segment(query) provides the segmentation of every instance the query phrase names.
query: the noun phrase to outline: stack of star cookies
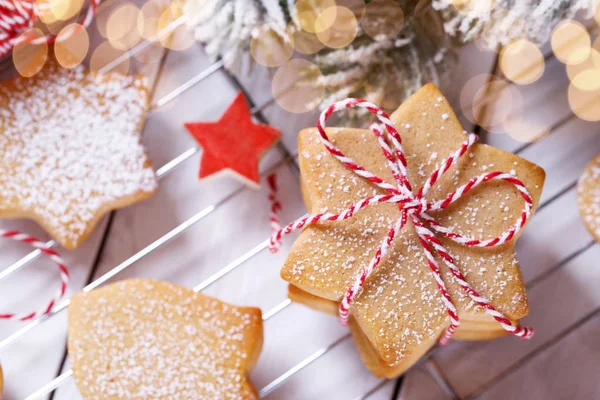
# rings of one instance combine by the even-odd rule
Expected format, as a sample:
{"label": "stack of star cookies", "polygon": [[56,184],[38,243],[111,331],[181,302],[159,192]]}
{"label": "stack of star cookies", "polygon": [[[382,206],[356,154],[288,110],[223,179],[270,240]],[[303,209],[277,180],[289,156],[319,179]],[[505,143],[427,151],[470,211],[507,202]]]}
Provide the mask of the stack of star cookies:
{"label": "stack of star cookies", "polygon": [[[393,377],[402,373],[431,349],[450,324],[447,310],[414,228],[410,220],[390,245],[390,250],[368,279],[350,307],[350,328],[365,365],[378,376]],[[296,241],[280,273],[289,284],[289,298],[326,313],[337,314],[340,301],[359,273],[370,262],[389,230],[402,215],[397,204],[377,204],[365,208],[349,219],[320,223],[306,227]],[[402,138],[408,166],[408,176],[415,191],[422,186],[435,168],[459,148],[466,138],[463,128],[447,101],[435,86],[428,84],[406,101],[391,117]],[[439,240],[452,256],[469,283],[515,325],[528,313],[528,303],[523,281],[515,254],[515,237],[502,245],[484,248],[464,246],[440,235]],[[307,129],[299,133],[299,155],[304,202],[312,214],[324,211],[338,213],[360,200],[373,195],[387,194],[381,189],[355,174],[326,150],[316,129]],[[523,196],[510,183],[499,181],[489,181],[468,192],[459,200],[441,211],[431,212],[431,216],[440,224],[466,236],[486,239],[502,235],[521,215]],[[539,200],[545,176],[541,168],[512,154],[481,144],[476,144],[443,175],[425,197],[430,201],[442,199],[475,176],[492,171],[504,171],[521,179],[532,196],[535,208]],[[468,296],[440,258],[441,275],[460,318],[460,326],[452,338],[462,340],[488,340],[507,334],[506,330]],[[375,135],[366,129],[329,128],[326,132],[335,146],[352,159],[389,183],[394,184],[395,180]]]}

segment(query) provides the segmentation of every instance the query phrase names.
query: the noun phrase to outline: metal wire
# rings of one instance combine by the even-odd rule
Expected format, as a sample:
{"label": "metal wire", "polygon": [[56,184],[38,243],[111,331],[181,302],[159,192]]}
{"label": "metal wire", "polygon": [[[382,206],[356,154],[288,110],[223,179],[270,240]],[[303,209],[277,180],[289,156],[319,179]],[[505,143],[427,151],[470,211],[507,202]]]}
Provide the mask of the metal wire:
{"label": "metal wire", "polygon": [[300,362],[298,363],[268,384],[259,391],[259,397],[263,397],[269,394],[294,375],[318,359],[322,356],[336,347],[351,337],[350,333],[347,333],[329,345],[318,350]]}

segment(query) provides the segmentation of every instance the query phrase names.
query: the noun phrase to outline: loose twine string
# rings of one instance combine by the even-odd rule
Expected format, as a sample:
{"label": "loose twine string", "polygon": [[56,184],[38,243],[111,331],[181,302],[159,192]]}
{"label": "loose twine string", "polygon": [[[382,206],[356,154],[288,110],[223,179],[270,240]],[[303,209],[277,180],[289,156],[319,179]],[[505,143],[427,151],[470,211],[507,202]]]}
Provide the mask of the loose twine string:
{"label": "loose twine string", "polygon": [[[33,28],[39,17],[39,12],[35,1],[27,0],[0,0],[0,58],[7,56],[12,50],[14,46],[24,41],[28,41],[33,44],[53,43],[56,39],[56,35],[48,35],[41,37],[35,37],[25,34],[29,29]],[[88,27],[97,11],[97,9],[102,0],[89,0],[89,6],[85,14],[79,23],[84,27]],[[69,29],[60,39],[66,39],[77,33],[79,29]],[[50,8],[50,3],[45,1],[40,7],[45,8]]]}
{"label": "loose twine string", "polygon": [[6,313],[0,314],[0,319],[4,319],[24,321],[28,321],[49,313],[57,302],[64,296],[69,282],[69,272],[64,261],[56,251],[50,248],[43,242],[29,235],[13,230],[0,230],[0,237],[2,237],[25,243],[41,251],[41,253],[47,256],[57,265],[60,272],[61,282],[59,289],[56,294],[45,307],[37,311],[22,314],[10,313]]}
{"label": "loose twine string", "polygon": [[[407,164],[400,136],[388,114],[375,105],[362,99],[351,98],[331,104],[320,116],[317,125],[321,140],[328,152],[357,175],[383,189],[387,194],[370,196],[358,201],[340,213],[322,213],[298,219],[273,233],[268,247],[273,252],[280,248],[282,237],[307,226],[329,221],[341,221],[351,218],[359,211],[375,204],[388,203],[397,204],[401,212],[401,216],[382,241],[370,263],[363,268],[342,298],[339,308],[340,323],[345,326],[348,322],[350,306],[371,274],[379,265],[397,235],[410,220],[415,228],[420,243],[450,319],[450,325],[438,340],[440,345],[446,345],[460,324],[457,310],[449,294],[440,272],[435,253],[442,259],[464,292],[498,322],[507,331],[521,338],[531,338],[534,333],[533,328],[515,325],[486,299],[473,289],[457,266],[453,256],[449,253],[435,234],[440,234],[457,243],[467,247],[495,247],[510,241],[524,226],[532,211],[533,205],[532,197],[521,180],[510,174],[498,171],[482,174],[474,177],[441,200],[429,202],[425,197],[442,175],[450,169],[477,141],[476,134],[469,134],[466,141],[440,165],[435,169],[422,186],[414,193],[408,177]],[[520,193],[524,201],[524,207],[515,223],[498,237],[485,240],[465,236],[442,225],[429,215],[430,211],[443,210],[480,184],[493,180],[500,180],[513,185]],[[395,181],[395,185],[387,182],[369,171],[346,155],[330,141],[325,129],[326,120],[335,112],[360,106],[379,118],[380,124],[373,124],[370,128],[376,137],[386,159]]]}

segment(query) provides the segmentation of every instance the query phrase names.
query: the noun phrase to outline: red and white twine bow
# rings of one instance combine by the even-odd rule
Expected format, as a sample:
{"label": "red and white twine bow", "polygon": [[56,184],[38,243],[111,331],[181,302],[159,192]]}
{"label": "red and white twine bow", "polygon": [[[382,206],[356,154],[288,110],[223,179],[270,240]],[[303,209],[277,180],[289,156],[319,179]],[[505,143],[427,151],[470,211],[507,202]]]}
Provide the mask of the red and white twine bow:
{"label": "red and white twine bow", "polygon": [[[353,172],[384,190],[387,194],[367,197],[353,204],[339,214],[323,213],[301,218],[282,228],[271,237],[270,249],[277,249],[283,236],[308,225],[329,221],[342,221],[350,218],[357,212],[371,205],[385,203],[398,204],[401,211],[401,217],[389,231],[370,262],[356,278],[343,297],[339,308],[340,322],[345,325],[348,319],[350,305],[359,293],[368,277],[378,266],[398,233],[406,224],[409,219],[414,226],[420,242],[450,318],[450,326],[438,341],[443,345],[448,343],[452,335],[459,325],[459,317],[440,272],[435,253],[444,261],[460,286],[470,297],[509,332],[523,338],[530,338],[534,332],[532,328],[513,325],[510,320],[474,289],[470,285],[456,264],[454,259],[434,233],[438,233],[457,243],[470,247],[492,247],[501,245],[509,241],[522,229],[531,213],[533,205],[532,197],[522,182],[511,174],[500,172],[492,172],[473,177],[468,182],[451,193],[444,199],[433,202],[427,201],[425,197],[431,188],[446,171],[458,161],[477,140],[477,136],[473,134],[468,135],[467,140],[437,168],[414,194],[407,174],[407,163],[402,145],[402,140],[389,116],[377,106],[362,99],[347,99],[333,104],[322,113],[317,124],[322,143],[331,154]],[[524,207],[516,222],[499,237],[483,240],[465,236],[441,225],[427,213],[444,209],[468,192],[483,183],[492,180],[501,180],[511,184],[520,192],[524,200]],[[371,130],[376,135],[397,185],[392,185],[367,170],[345,154],[330,141],[325,131],[325,122],[335,112],[353,107],[361,107],[376,115],[381,123],[372,125]]]}
{"label": "red and white twine bow", "polygon": [[60,272],[61,280],[60,287],[56,294],[47,305],[43,309],[33,312],[20,314],[12,313],[6,313],[0,314],[0,319],[7,319],[24,321],[31,320],[35,318],[49,313],[57,302],[64,296],[68,285],[69,277],[69,272],[63,260],[56,251],[50,248],[43,242],[26,234],[17,231],[5,230],[0,230],[0,237],[8,238],[17,241],[28,244],[37,249],[43,254],[49,257],[57,265]]}
{"label": "red and white twine bow", "polygon": [[[46,2],[39,2],[28,0],[0,0],[0,58],[2,58],[10,53],[13,47],[21,41],[28,40],[33,44],[51,43],[56,39],[56,35],[47,35],[43,37],[29,38],[22,34],[33,27],[38,19],[38,7],[50,7],[50,2],[55,0],[50,0]],[[90,0],[88,9],[79,23],[85,27],[89,26],[96,12],[101,0]],[[76,28],[66,32],[65,40],[69,36],[77,32]]]}

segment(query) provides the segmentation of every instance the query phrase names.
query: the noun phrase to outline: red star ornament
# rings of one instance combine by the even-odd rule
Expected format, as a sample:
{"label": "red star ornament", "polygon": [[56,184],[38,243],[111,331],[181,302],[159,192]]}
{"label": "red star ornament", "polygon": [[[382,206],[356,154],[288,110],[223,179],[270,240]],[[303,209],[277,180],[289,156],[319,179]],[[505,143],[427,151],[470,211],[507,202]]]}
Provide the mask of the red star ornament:
{"label": "red star ornament", "polygon": [[268,125],[254,123],[243,95],[240,91],[236,98],[217,122],[193,123],[184,123],[186,128],[203,149],[203,153],[200,164],[199,178],[202,179],[220,172],[231,172],[249,186],[258,187],[260,182],[259,167],[260,158],[271,146],[277,142],[280,136],[280,131]]}

